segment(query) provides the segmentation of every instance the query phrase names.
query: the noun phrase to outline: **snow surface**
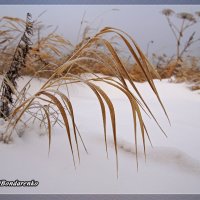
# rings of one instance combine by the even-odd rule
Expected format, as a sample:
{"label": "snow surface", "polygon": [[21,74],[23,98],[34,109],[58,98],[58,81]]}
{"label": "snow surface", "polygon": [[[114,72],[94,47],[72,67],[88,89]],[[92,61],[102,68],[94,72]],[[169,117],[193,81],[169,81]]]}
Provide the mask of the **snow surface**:
{"label": "snow surface", "polygon": [[[152,93],[147,83],[136,83],[136,84],[163,128],[167,134],[167,139],[162,133],[153,120],[144,115],[145,120],[153,145],[153,149],[147,141],[147,156],[146,163],[142,148],[142,140],[139,141],[139,169],[137,170],[134,147],[133,126],[130,105],[128,101],[124,95],[115,89],[107,85],[100,83],[100,86],[108,93],[114,104],[116,110],[119,156],[119,177],[116,176],[116,162],[113,142],[111,125],[109,119],[109,114],[107,114],[108,128],[108,136],[109,144],[108,146],[109,158],[107,158],[105,149],[100,106],[94,94],[86,87],[80,84],[74,84],[69,87],[70,97],[73,103],[78,127],[88,150],[88,155],[84,150],[84,148],[80,145],[81,160],[79,164],[76,158],[76,170],[74,167],[66,133],[64,129],[58,126],[53,129],[53,133],[50,153],[48,156],[48,137],[44,130],[40,130],[38,126],[32,124],[27,128],[19,127],[19,137],[17,134],[13,135],[13,141],[9,144],[0,143],[0,157],[1,161],[0,168],[1,173],[0,178],[12,181],[17,180],[35,180],[39,181],[39,186],[35,188],[21,187],[0,187],[0,193],[76,193],[74,194],[85,193],[89,194],[104,193],[116,194],[127,193],[133,194],[168,193],[200,193],[200,189],[199,185],[200,179],[200,125],[199,121],[200,117],[200,96],[198,92],[191,92],[186,84],[178,84],[170,83],[168,79],[160,81],[156,80],[155,83],[169,115],[171,123],[170,126],[158,102]],[[37,91],[44,81],[41,79],[34,79],[30,89],[31,94]],[[29,78],[25,77],[18,82],[21,88]],[[3,132],[5,124],[3,120],[0,120],[0,132]]]}

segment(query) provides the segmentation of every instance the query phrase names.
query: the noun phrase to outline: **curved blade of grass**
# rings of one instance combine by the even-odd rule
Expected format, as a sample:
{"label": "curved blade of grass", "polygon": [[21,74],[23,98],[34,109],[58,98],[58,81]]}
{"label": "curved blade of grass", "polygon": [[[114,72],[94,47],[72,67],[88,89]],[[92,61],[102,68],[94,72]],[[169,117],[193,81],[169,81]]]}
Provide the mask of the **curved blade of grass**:
{"label": "curved blade of grass", "polygon": [[[138,90],[137,88],[131,79],[127,71],[120,60],[120,59],[112,46],[109,42],[104,39],[103,40],[106,46],[109,50],[113,56],[116,60],[119,65],[118,65],[122,71],[126,74],[126,78],[127,78],[129,82],[132,86],[138,95],[149,112],[153,118],[155,122],[156,122],[160,129],[166,137],[167,137],[167,136],[162,128],[159,124],[155,117],[148,106],[147,105],[143,98],[141,94]],[[160,99],[159,96],[156,95],[158,99],[159,100],[160,100],[161,106],[163,106],[164,112],[166,112],[163,105]],[[148,83],[149,81],[150,86],[152,85],[151,81],[151,78],[149,77],[147,77]],[[155,91],[156,91],[156,93],[154,92],[155,94],[159,94],[157,92],[155,88],[155,85],[154,87],[152,86],[152,90]],[[127,85],[126,84],[122,84],[127,88],[128,89]],[[167,113],[165,113],[167,117],[168,117]],[[123,80],[125,79],[122,77]],[[122,81],[124,82],[125,82],[125,81]]]}
{"label": "curved blade of grass", "polygon": [[113,135],[115,150],[116,158],[117,174],[118,177],[118,157],[117,142],[116,128],[115,113],[114,107],[110,99],[107,95],[101,88],[90,82],[89,84],[88,82],[88,84],[93,86],[99,93],[103,98],[107,104],[110,112],[111,121],[112,123]]}
{"label": "curved blade of grass", "polygon": [[66,103],[68,106],[68,108],[70,112],[70,114],[72,121],[73,128],[75,139],[77,149],[79,161],[80,163],[80,156],[78,143],[76,129],[74,115],[73,107],[70,100],[69,101],[68,97],[58,90],[50,89],[45,91],[48,92],[52,92],[59,95]]}
{"label": "curved blade of grass", "polygon": [[[103,32],[98,34],[106,33],[107,32],[114,32],[120,36],[124,41],[132,54],[134,57],[135,58],[137,57],[136,54],[132,53],[134,52],[132,47],[128,41],[119,33],[117,31],[121,32],[127,36],[132,42],[136,48],[140,56],[143,63],[146,67],[147,71],[148,69],[146,62],[148,62],[149,65],[150,63],[143,53],[142,52],[137,44],[132,38],[132,37],[125,32],[119,29],[110,27],[107,27],[101,31]],[[151,76],[150,73],[145,73],[145,71],[143,71],[148,77],[148,79],[147,80],[152,88],[152,89],[157,97],[160,104],[170,124],[170,121],[167,113],[161,100],[154,84],[151,77],[148,76]],[[155,72],[154,68],[152,71]],[[144,69],[142,66],[141,69]],[[158,73],[154,73],[157,74],[158,76]],[[138,65],[141,66],[143,65]]]}
{"label": "curved blade of grass", "polygon": [[115,83],[110,82],[105,80],[102,81],[118,89],[124,93],[128,98],[132,108],[133,119],[134,123],[134,128],[135,144],[136,156],[137,168],[138,170],[138,158],[137,141],[137,133],[136,126],[137,128],[136,117],[136,112],[139,120],[139,121],[142,135],[144,151],[145,157],[146,157],[145,139],[144,130],[144,123],[142,118],[142,114],[141,113],[138,105],[136,101],[133,97],[129,90],[126,89],[121,87],[116,84],[114,84],[118,82],[114,81]]}
{"label": "curved blade of grass", "polygon": [[106,150],[107,156],[108,158],[107,142],[106,124],[106,112],[104,103],[101,97],[95,87],[87,80],[88,81],[83,80],[78,77],[74,75],[71,75],[71,79],[73,77],[74,79],[78,81],[86,84],[94,93],[97,97],[98,100],[100,104],[102,116],[103,122],[104,131],[104,135]]}
{"label": "curved blade of grass", "polygon": [[75,162],[74,154],[73,149],[71,138],[70,130],[69,125],[68,119],[65,111],[62,105],[58,99],[53,95],[45,91],[40,91],[37,95],[43,94],[44,95],[50,98],[55,104],[58,108],[62,116],[63,120],[65,124],[66,132],[67,130],[68,138],[72,154],[74,166],[76,167]]}
{"label": "curved blade of grass", "polygon": [[44,111],[47,118],[48,126],[48,132],[49,138],[48,136],[49,140],[49,149],[48,153],[50,153],[51,137],[51,123],[48,111],[47,110],[45,107],[42,107],[42,108]]}
{"label": "curved blade of grass", "polygon": [[101,107],[102,115],[103,122],[104,132],[104,137],[106,149],[107,156],[108,158],[108,151],[107,144],[107,140],[106,125],[106,112],[104,103],[101,97],[98,92],[95,88],[96,87],[94,87],[90,84],[88,84],[88,85],[93,91],[97,97],[99,101]]}

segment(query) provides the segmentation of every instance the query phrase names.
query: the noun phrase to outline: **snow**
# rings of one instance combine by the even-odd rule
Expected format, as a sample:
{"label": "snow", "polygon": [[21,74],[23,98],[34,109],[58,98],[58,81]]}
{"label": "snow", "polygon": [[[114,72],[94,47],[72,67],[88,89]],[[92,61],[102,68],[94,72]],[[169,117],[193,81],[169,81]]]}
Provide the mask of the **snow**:
{"label": "snow", "polygon": [[[158,102],[152,93],[147,83],[136,83],[159,122],[167,134],[167,139],[162,133],[153,120],[144,115],[144,119],[146,123],[153,145],[153,149],[147,141],[147,158],[145,162],[142,146],[142,139],[139,140],[139,151],[138,155],[139,163],[139,168],[137,171],[136,160],[136,156],[134,148],[133,126],[130,106],[128,101],[124,95],[115,89],[105,84],[99,83],[102,88],[107,91],[114,104],[116,110],[119,159],[119,175],[117,179],[116,167],[116,163],[111,126],[108,114],[108,148],[109,158],[106,154],[100,107],[95,95],[86,87],[80,84],[74,84],[69,87],[70,97],[74,107],[77,124],[87,148],[88,155],[80,144],[80,153],[81,159],[79,164],[76,155],[76,170],[74,167],[66,133],[64,129],[58,126],[54,127],[50,152],[48,155],[48,135],[44,134],[46,130],[40,130],[37,124],[26,127],[18,126],[18,134],[13,135],[13,140],[8,144],[0,143],[1,175],[1,179],[12,181],[17,180],[34,180],[39,181],[39,187],[0,187],[0,193],[63,193],[67,194],[71,193],[104,194],[123,194],[180,193],[184,194],[193,193],[199,193],[200,167],[200,148],[199,144],[200,138],[200,96],[198,92],[191,92],[184,83],[179,84],[171,83],[169,80],[155,81],[156,86],[170,118],[171,126],[169,124]],[[43,79],[33,79],[29,93],[34,94],[44,81]],[[19,81],[20,88],[25,84],[29,77],[25,77]],[[0,132],[2,133],[5,128],[5,123],[1,118],[0,123]]]}

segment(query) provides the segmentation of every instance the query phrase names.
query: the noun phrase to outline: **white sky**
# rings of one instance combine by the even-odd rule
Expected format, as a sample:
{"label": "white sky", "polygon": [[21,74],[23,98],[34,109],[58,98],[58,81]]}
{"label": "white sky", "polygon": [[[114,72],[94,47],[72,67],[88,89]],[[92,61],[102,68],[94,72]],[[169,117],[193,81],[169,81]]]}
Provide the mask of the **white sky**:
{"label": "white sky", "polygon": [[[154,43],[150,48],[150,53],[165,53],[171,56],[175,50],[175,40],[165,18],[161,13],[162,9],[166,8],[170,8],[177,12],[189,12],[193,13],[196,11],[200,11],[200,5],[179,5],[175,6],[169,5],[102,5],[59,5],[28,5],[8,6],[0,5],[0,17],[5,16],[21,17],[25,19],[27,11],[28,12],[32,13],[34,19],[35,18],[46,9],[47,11],[40,19],[46,24],[52,25],[56,27],[58,25],[59,27],[57,32],[59,32],[74,44],[76,43],[81,20],[83,16],[84,12],[86,12],[85,18],[91,26],[93,28],[100,28],[106,26],[116,27],[122,29],[131,35],[145,52],[147,47],[147,43],[153,39]],[[196,31],[196,37],[200,37],[200,22],[194,26],[190,32]],[[192,50],[195,55],[200,55],[200,42],[195,44]],[[110,11],[113,9],[120,9],[117,11]]]}

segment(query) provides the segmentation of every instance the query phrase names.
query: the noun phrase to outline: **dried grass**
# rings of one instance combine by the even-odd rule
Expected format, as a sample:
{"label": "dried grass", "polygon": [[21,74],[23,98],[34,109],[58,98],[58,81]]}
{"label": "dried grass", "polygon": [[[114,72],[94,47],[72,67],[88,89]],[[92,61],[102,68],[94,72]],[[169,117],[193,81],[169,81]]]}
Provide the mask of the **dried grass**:
{"label": "dried grass", "polygon": [[[73,54],[67,57],[64,63],[60,65],[56,63],[56,68],[50,73],[51,75],[40,89],[40,90],[30,97],[26,97],[26,92],[20,92],[21,96],[17,99],[23,99],[23,101],[17,101],[11,112],[9,124],[7,130],[6,136],[4,141],[8,141],[12,134],[17,124],[21,121],[24,114],[27,113],[34,119],[37,118],[48,127],[49,141],[49,150],[50,148],[52,131],[51,130],[53,125],[61,122],[65,127],[75,167],[76,166],[75,157],[76,154],[80,160],[79,146],[80,140],[84,146],[84,144],[80,134],[75,123],[76,122],[71,101],[66,94],[60,91],[60,86],[76,83],[81,83],[86,85],[94,92],[101,107],[106,150],[107,152],[107,135],[106,131],[107,115],[105,107],[108,107],[112,126],[113,138],[115,148],[117,172],[118,172],[118,159],[117,136],[115,110],[112,101],[102,88],[97,85],[96,82],[102,82],[108,84],[122,92],[128,98],[132,108],[133,121],[134,125],[134,138],[136,153],[136,161],[138,166],[137,149],[137,139],[138,137],[137,126],[139,126],[143,142],[145,157],[146,155],[146,138],[150,141],[150,137],[146,128],[141,109],[150,115],[155,121],[163,133],[164,133],[158,122],[143,98],[142,94],[137,88],[123,61],[113,46],[104,36],[110,33],[118,36],[126,46],[132,58],[137,64],[137,68],[149,84],[153,92],[157,98],[165,114],[169,120],[167,114],[154,84],[153,77],[160,78],[158,74],[151,65],[134,40],[126,33],[118,29],[107,27],[99,32],[83,44],[77,47]],[[116,81],[110,77],[98,77],[91,68],[91,64],[101,65],[104,69],[105,73],[117,77]],[[80,71],[83,73],[90,73],[94,75],[94,78],[83,79],[78,75]],[[47,48],[54,52],[57,56],[61,53],[50,46],[48,41]],[[33,111],[30,110],[38,108],[39,111]],[[73,130],[69,129],[72,124]],[[41,116],[37,114],[40,110]],[[46,47],[45,42],[42,47]],[[105,48],[97,48],[100,46]],[[74,138],[75,144],[74,143],[72,138]]]}
{"label": "dried grass", "polygon": [[199,60],[195,57],[191,57],[193,58],[187,58],[183,60],[183,62],[178,63],[175,61],[170,62],[165,68],[162,68],[158,69],[158,72],[162,78],[171,78],[173,75],[174,79],[173,82],[178,83],[186,82],[187,83],[191,85],[190,88],[192,90],[199,90],[200,86],[200,75]]}

